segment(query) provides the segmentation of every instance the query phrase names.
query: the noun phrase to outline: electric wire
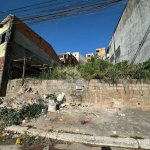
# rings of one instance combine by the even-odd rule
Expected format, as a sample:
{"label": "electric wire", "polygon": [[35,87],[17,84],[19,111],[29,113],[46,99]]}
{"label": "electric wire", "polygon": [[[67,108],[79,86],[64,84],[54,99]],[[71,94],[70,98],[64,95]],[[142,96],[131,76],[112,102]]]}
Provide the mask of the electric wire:
{"label": "electric wire", "polygon": [[[14,9],[8,10],[2,13],[1,12],[1,17],[9,12],[10,13],[14,13],[14,15],[18,14],[17,16],[24,22],[28,24],[34,24],[42,22],[47,20],[56,19],[81,15],[88,14],[90,13],[99,11],[105,8],[110,8],[111,6],[115,6],[121,3],[126,2],[126,0],[89,0],[85,1],[81,0],[76,1],[68,0],[63,0],[59,1],[55,0],[49,0],[51,1],[47,1],[40,3],[39,3],[32,5],[27,6]],[[14,23],[18,23],[20,22],[16,22]]]}

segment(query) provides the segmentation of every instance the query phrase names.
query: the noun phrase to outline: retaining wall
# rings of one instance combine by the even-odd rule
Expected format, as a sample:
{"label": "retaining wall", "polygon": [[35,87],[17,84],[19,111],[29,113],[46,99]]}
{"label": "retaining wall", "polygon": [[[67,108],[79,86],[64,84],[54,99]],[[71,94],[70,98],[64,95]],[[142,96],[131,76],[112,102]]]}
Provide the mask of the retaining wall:
{"label": "retaining wall", "polygon": [[[119,84],[115,85],[102,82],[99,80],[92,80],[88,81],[82,80],[82,90],[76,90],[76,81],[62,80],[40,80],[26,79],[25,83],[27,87],[31,87],[33,91],[37,90],[40,95],[46,94],[50,94],[54,93],[57,95],[62,92],[64,92],[66,97],[67,101],[72,101],[86,103],[93,105],[99,106],[101,108],[123,108],[121,107],[128,108],[150,109],[150,84],[143,84],[145,83],[139,84],[129,84],[123,83],[125,84]],[[15,80],[11,80],[8,82],[7,89],[7,93],[6,98],[11,98],[18,94],[19,89],[21,88],[22,81],[21,79],[17,79]]]}

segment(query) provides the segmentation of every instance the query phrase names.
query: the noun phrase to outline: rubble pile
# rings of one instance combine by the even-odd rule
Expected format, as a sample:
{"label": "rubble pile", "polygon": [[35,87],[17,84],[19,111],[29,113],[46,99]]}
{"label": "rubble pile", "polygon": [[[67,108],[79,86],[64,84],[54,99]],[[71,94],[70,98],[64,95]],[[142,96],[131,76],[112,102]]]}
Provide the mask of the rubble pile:
{"label": "rubble pile", "polygon": [[66,101],[65,97],[65,93],[62,93],[57,96],[54,94],[49,94],[41,95],[37,92],[39,91],[33,91],[31,87],[26,88],[25,84],[24,86],[20,87],[22,88],[18,91],[17,95],[8,100],[9,99],[5,99],[1,98],[0,101],[0,110],[1,120],[3,120],[7,122],[7,125],[11,125],[15,124],[18,125],[22,123],[26,123],[30,121],[31,119],[39,117],[41,115],[45,114],[47,111],[54,112],[60,109],[60,106]]}
{"label": "rubble pile", "polygon": [[[86,107],[90,108],[89,105],[84,105],[80,103],[82,102],[70,102],[66,101],[65,94],[63,92],[57,95],[55,93],[53,94],[45,94],[41,95],[38,91],[33,91],[31,87],[26,88],[26,86],[22,86],[18,93],[16,95],[18,96],[15,96],[8,100],[9,99],[0,99],[0,112],[1,118],[0,120],[4,120],[6,122],[7,126],[12,125],[19,125],[21,124],[26,126],[26,125],[36,121],[36,119],[43,116],[47,120],[49,120],[47,116],[51,116],[52,118],[54,112],[57,113],[67,113],[65,112],[71,113],[69,112],[77,113],[81,113]],[[91,120],[83,119],[83,123],[82,121],[81,124],[85,124],[91,122]],[[49,112],[51,113],[46,113]]]}

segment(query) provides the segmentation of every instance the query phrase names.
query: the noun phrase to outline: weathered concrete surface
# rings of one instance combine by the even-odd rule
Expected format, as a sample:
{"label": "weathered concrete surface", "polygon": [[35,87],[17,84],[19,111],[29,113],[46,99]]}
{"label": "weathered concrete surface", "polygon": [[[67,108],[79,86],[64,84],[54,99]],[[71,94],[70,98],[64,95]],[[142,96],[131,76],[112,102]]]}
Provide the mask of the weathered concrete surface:
{"label": "weathered concrete surface", "polygon": [[[111,146],[115,147],[132,148],[138,148],[138,142],[136,140],[129,138],[121,138],[103,137],[96,137],[88,135],[75,134],[67,133],[58,133],[56,137],[56,139],[70,142],[75,142],[88,144],[92,144],[100,146]],[[7,130],[16,131],[20,133],[22,133],[26,131],[28,131],[29,134],[34,136],[38,135],[43,137],[54,138],[55,140],[55,138],[52,133],[52,137],[50,131],[49,133],[42,130],[36,129],[28,129],[25,127],[15,126],[11,126],[7,128]]]}
{"label": "weathered concrete surface", "polygon": [[130,149],[124,148],[110,147],[112,148],[108,147],[107,147],[93,146],[95,145],[91,146],[89,146],[78,143],[73,143],[68,145],[66,144],[58,144],[54,147],[61,150],[132,150]]}
{"label": "weathered concrete surface", "polygon": [[103,137],[98,136],[96,137],[95,138],[95,145],[105,146],[118,147],[133,148],[138,148],[138,143],[135,139],[127,138],[117,138]]}
{"label": "weathered concrete surface", "polygon": [[0,150],[21,150],[21,147],[23,146],[19,145],[0,145]]}
{"label": "weathered concrete surface", "polygon": [[[128,0],[128,3],[116,28],[109,44],[109,58],[112,63],[119,62],[123,60],[129,60],[131,63],[134,59],[133,63],[139,63],[144,62],[150,59],[150,49],[149,51],[150,43],[149,41],[150,37],[150,16],[149,18],[150,10],[150,1],[148,0]],[[113,54],[116,54],[116,58],[115,60],[115,55]],[[118,51],[119,49],[120,47],[120,52]]]}
{"label": "weathered concrete surface", "polygon": [[143,139],[145,140],[141,139],[142,140],[139,139],[137,140],[141,149],[150,149],[150,139]]}

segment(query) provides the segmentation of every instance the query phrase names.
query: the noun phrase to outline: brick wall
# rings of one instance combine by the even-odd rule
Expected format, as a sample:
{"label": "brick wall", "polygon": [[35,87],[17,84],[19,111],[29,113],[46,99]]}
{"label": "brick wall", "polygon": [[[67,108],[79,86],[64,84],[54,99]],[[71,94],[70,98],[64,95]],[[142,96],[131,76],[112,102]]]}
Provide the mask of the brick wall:
{"label": "brick wall", "polygon": [[[50,94],[54,93],[58,94],[64,91],[67,101],[76,101],[89,104],[98,106],[102,109],[103,108],[111,109],[120,108],[130,108],[149,109],[150,107],[150,85],[148,84],[125,84],[111,85],[104,83],[103,83],[98,80],[93,80],[87,81],[83,80],[83,90],[76,91],[76,81],[56,80],[45,80],[41,81],[37,80],[26,80],[26,85],[34,90],[38,90],[39,94]],[[21,86],[21,80],[17,79],[19,80],[13,80],[9,81],[7,88],[7,93],[6,97],[9,98],[15,96],[14,93],[17,94]]]}
{"label": "brick wall", "polygon": [[53,59],[58,62],[59,62],[59,59],[57,55],[52,46],[41,37],[31,29],[25,24],[19,20],[19,19],[15,17],[14,19],[15,29],[25,36],[28,39],[44,51]]}

